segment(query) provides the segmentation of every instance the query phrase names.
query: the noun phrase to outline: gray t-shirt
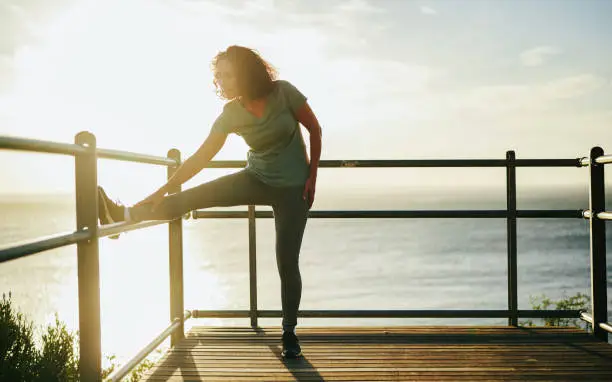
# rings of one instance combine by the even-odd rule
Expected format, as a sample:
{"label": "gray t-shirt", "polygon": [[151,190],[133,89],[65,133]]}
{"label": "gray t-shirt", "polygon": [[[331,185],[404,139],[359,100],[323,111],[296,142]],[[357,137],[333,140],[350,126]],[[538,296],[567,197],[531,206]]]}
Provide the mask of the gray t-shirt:
{"label": "gray t-shirt", "polygon": [[248,112],[238,100],[232,100],[225,105],[222,112],[212,126],[212,131],[227,134],[233,133],[242,137],[250,149],[247,155],[247,169],[266,184],[279,187],[303,185],[308,177],[309,168],[305,145],[298,122],[295,117],[297,110],[303,106],[307,98],[288,81],[278,80],[275,84],[273,91],[267,96],[264,114],[259,118]]}

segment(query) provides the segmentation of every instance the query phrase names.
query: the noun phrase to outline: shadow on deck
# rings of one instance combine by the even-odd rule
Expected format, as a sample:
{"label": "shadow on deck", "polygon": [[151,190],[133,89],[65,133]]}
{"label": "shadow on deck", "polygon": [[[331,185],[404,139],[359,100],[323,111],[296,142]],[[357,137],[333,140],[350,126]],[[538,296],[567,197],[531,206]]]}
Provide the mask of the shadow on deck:
{"label": "shadow on deck", "polygon": [[222,327],[194,327],[187,334],[185,339],[163,356],[153,369],[148,372],[144,380],[153,381],[377,381],[501,380],[612,381],[612,345],[597,340],[580,329],[572,328],[472,327],[437,326],[420,327],[312,327],[298,328],[297,332],[303,349],[304,357],[298,360],[283,360],[280,356],[280,330],[276,328]]}

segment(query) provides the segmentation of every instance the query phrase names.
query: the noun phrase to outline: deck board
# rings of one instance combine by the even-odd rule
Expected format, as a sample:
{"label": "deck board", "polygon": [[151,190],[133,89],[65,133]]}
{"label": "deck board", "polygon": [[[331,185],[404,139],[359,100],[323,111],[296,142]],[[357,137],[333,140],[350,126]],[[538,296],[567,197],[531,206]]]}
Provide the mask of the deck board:
{"label": "deck board", "polygon": [[300,327],[297,332],[305,356],[298,360],[283,360],[280,356],[280,330],[276,328],[222,327],[194,327],[187,333],[186,338],[162,357],[142,380],[149,381],[421,381],[531,381],[612,381],[612,346],[596,340],[582,330],[573,328],[536,328],[431,326],[419,327]]}

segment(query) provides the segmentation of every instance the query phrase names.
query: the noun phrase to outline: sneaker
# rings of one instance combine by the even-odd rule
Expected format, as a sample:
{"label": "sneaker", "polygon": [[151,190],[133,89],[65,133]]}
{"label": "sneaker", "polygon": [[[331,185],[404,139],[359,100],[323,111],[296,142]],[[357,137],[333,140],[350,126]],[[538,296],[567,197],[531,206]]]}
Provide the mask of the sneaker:
{"label": "sneaker", "polygon": [[287,331],[283,333],[282,338],[282,357],[287,358],[297,358],[301,356],[301,348],[299,344],[299,341],[297,337],[294,332]]}
{"label": "sneaker", "polygon": [[113,224],[111,223],[121,222],[125,220],[125,214],[124,216],[125,207],[120,204],[115,202],[109,198],[102,187],[98,186],[98,198],[99,218],[101,225]]}

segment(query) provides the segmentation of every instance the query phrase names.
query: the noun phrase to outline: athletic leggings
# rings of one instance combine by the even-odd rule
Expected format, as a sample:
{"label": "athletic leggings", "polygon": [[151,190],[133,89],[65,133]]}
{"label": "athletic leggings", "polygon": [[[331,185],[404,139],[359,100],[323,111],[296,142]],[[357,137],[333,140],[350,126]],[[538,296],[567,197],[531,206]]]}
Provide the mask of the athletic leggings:
{"label": "athletic leggings", "polygon": [[147,205],[129,209],[132,219],[139,221],[146,220],[162,220],[176,218],[192,210],[216,207],[225,207],[243,205],[264,205],[272,207],[275,221],[276,239],[276,256],[281,285],[281,298],[283,317],[282,323],[285,328],[297,325],[297,314],[300,302],[302,286],[299,264],[299,254],[308,214],[308,202],[302,198],[304,186],[290,187],[276,187],[265,184],[245,169],[235,173],[224,176],[190,189],[164,197],[162,201],[153,212]]}

